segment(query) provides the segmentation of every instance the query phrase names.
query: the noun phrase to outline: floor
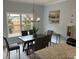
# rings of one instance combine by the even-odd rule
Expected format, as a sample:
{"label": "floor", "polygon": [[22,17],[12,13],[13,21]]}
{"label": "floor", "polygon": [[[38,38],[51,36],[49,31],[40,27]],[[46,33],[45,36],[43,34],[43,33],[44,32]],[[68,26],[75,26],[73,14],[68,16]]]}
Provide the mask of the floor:
{"label": "floor", "polygon": [[[19,43],[20,47],[20,59],[30,59],[30,57],[26,55],[26,52],[23,52],[22,48],[24,48],[22,46],[24,45],[20,44]],[[14,50],[16,51],[11,51],[10,54],[10,59],[19,59],[19,51],[17,50],[18,51]],[[8,59],[8,57],[6,57],[6,53],[7,53],[5,48],[3,48],[3,59]],[[65,41],[62,37],[61,40],[60,44],[65,43]],[[55,42],[53,44],[53,39],[51,42],[52,42],[52,45],[51,46],[56,44],[54,44]]]}
{"label": "floor", "polygon": [[[10,53],[10,59],[19,59],[19,50],[16,51],[16,50],[12,51]],[[23,52],[22,48],[22,44],[20,44],[20,59],[30,59],[26,54],[26,52]],[[3,54],[3,59],[9,59],[7,58],[9,57],[6,58],[6,54],[7,52],[5,48],[4,47]]]}

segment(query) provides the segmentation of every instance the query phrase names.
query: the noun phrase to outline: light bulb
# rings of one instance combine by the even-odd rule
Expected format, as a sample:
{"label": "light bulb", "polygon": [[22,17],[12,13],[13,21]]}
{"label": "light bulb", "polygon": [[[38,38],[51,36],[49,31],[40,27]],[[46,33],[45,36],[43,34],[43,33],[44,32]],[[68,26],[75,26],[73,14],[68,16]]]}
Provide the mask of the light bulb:
{"label": "light bulb", "polygon": [[33,18],[30,19],[33,21]]}
{"label": "light bulb", "polygon": [[40,20],[39,16],[36,21],[40,21]]}

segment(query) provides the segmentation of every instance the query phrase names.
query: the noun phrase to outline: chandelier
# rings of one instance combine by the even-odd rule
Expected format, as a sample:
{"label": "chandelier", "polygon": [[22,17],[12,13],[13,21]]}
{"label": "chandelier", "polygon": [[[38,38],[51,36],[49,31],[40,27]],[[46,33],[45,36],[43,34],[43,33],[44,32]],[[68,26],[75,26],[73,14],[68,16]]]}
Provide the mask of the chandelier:
{"label": "chandelier", "polygon": [[33,0],[33,17],[31,17],[31,21],[34,22],[39,22],[40,20],[39,16],[38,18],[37,15],[35,12],[35,0]]}

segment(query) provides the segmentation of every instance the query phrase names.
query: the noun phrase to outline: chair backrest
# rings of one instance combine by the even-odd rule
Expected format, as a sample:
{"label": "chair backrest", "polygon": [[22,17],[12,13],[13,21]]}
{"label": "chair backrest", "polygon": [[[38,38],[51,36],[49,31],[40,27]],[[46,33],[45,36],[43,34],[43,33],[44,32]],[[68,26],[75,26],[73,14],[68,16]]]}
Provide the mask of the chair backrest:
{"label": "chair backrest", "polygon": [[33,35],[34,34],[33,30],[27,30],[25,31],[21,31],[22,35],[23,36],[28,35],[28,31],[29,33],[29,35]]}
{"label": "chair backrest", "polygon": [[3,38],[5,41],[8,52],[9,50],[9,44],[6,38],[4,36]]}
{"label": "chair backrest", "polygon": [[32,35],[34,34],[33,30],[29,30],[29,34]]}
{"label": "chair backrest", "polygon": [[34,49],[35,51],[45,48],[48,44],[47,40],[46,42],[46,37],[44,37],[46,36],[35,39],[35,44]]}
{"label": "chair backrest", "polygon": [[49,40],[50,42],[53,32],[52,30],[48,30],[47,33],[48,38],[49,36]]}
{"label": "chair backrest", "polygon": [[48,34],[52,35],[53,31],[52,30],[48,30],[47,33]]}
{"label": "chair backrest", "polygon": [[28,31],[21,31],[22,35],[23,36],[28,35]]}

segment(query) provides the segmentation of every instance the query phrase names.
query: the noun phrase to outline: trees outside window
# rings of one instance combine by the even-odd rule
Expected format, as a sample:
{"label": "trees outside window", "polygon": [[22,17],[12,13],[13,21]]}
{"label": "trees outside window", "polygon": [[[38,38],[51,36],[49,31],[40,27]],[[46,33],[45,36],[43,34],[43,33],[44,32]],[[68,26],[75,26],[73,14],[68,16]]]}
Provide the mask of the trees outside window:
{"label": "trees outside window", "polygon": [[7,13],[8,26],[8,37],[20,36],[21,35],[21,31],[24,30],[29,30],[33,28],[33,22],[30,21],[30,19],[32,16],[32,14],[17,14],[11,13]]}

